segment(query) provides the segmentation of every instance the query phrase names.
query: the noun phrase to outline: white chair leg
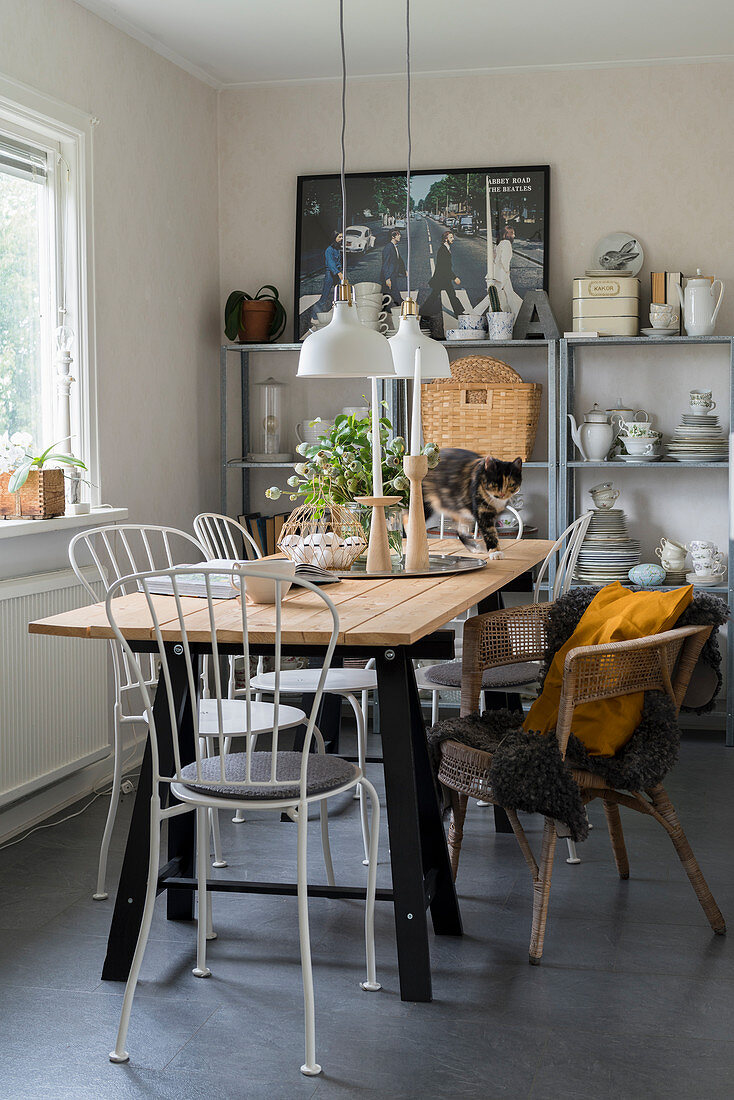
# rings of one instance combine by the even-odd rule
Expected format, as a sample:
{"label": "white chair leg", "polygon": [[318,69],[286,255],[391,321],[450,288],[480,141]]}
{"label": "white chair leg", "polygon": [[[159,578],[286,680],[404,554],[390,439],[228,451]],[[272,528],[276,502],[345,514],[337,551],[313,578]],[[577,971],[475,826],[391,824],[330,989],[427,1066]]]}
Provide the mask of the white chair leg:
{"label": "white chair leg", "polygon": [[309,933],[307,879],[307,847],[308,805],[304,802],[298,805],[297,820],[298,837],[297,846],[297,887],[300,947],[304,1002],[305,1030],[305,1060],[300,1068],[303,1075],[314,1076],[321,1072],[321,1067],[315,1060],[315,1011],[312,966]]}
{"label": "white chair leg", "polygon": [[[209,816],[209,824],[211,831],[214,854],[213,866],[216,868],[222,868],[228,865],[226,861],[223,857],[218,812],[215,808],[210,808],[208,812]],[[209,742],[204,738],[200,738],[200,746],[202,757],[209,757]],[[227,754],[227,739],[225,739],[224,750]]]}
{"label": "white chair leg", "polygon": [[112,786],[106,822],[101,842],[98,866],[96,889],[92,899],[99,901],[108,899],[106,888],[106,875],[109,849],[121,793],[123,758],[123,751],[121,731],[121,713],[120,702],[115,702],[113,717],[114,726],[113,747],[114,756]]}
{"label": "white chair leg", "polygon": [[211,941],[217,939],[217,934],[213,927],[212,892],[207,890],[206,896],[207,910],[207,922],[206,937],[207,941]]}
{"label": "white chair leg", "polygon": [[436,689],[432,689],[431,694],[431,724],[436,725],[439,720],[439,691]]}
{"label": "white chair leg", "polygon": [[208,810],[214,851],[213,867],[222,868],[228,866],[227,862],[223,857],[220,832],[219,815],[218,811],[214,807]]}
{"label": "white chair leg", "polygon": [[[244,812],[243,810],[237,810],[234,817],[231,819],[233,823],[240,824],[245,821]],[[224,752],[225,756],[229,755],[231,751],[232,738],[230,737],[224,739]]]}
{"label": "white chair leg", "polygon": [[236,675],[235,658],[231,655],[229,658],[228,694],[228,699],[235,699],[236,679]]}
{"label": "white chair leg", "polygon": [[[335,880],[331,852],[328,825],[328,804],[326,798],[320,802],[319,808],[320,812],[320,822],[322,849],[328,885],[335,886]],[[314,736],[317,746],[317,750],[321,755],[325,754],[325,743],[320,729],[314,724]],[[297,820],[297,816],[287,810],[293,821]]]}
{"label": "white chair leg", "polygon": [[[365,726],[364,715],[355,696],[347,692],[346,697],[352,707],[357,725],[358,763],[361,770],[364,775],[366,763]],[[369,861],[370,829],[367,808],[367,798],[361,782],[357,784],[357,793],[360,803],[360,812],[363,842],[364,855],[363,864],[368,865]]]}
{"label": "white chair leg", "polygon": [[197,978],[205,978],[210,976],[211,972],[206,964],[206,951],[208,916],[207,894],[206,885],[208,872],[209,854],[209,810],[205,807],[196,807],[196,851],[197,873],[197,963],[192,972]]}
{"label": "white chair leg", "polygon": [[322,848],[328,885],[335,886],[335,880],[330,845],[328,825],[328,813],[326,800],[322,800],[320,804],[320,821]]}
{"label": "white chair leg", "polygon": [[575,843],[569,836],[567,839],[568,852],[569,854],[566,860],[567,864],[576,865],[581,863],[581,861],[577,854]]}
{"label": "white chair leg", "polygon": [[155,796],[151,801],[149,859],[147,883],[142,920],[137,942],[124,994],[120,1020],[115,1048],[109,1055],[110,1062],[123,1063],[130,1059],[125,1047],[132,1005],[140,970],[149,935],[156,896],[160,853],[161,816],[159,799]]}
{"label": "white chair leg", "polygon": [[209,656],[205,654],[202,661],[201,684],[202,682],[201,698],[205,699],[209,699],[211,695],[209,683]]}
{"label": "white chair leg", "polygon": [[376,980],[375,950],[374,939],[374,914],[379,834],[379,821],[380,809],[378,796],[373,785],[364,779],[363,785],[370,798],[372,807],[368,875],[365,914],[365,941],[367,980],[361,983],[361,988],[366,991],[377,991],[382,987]]}

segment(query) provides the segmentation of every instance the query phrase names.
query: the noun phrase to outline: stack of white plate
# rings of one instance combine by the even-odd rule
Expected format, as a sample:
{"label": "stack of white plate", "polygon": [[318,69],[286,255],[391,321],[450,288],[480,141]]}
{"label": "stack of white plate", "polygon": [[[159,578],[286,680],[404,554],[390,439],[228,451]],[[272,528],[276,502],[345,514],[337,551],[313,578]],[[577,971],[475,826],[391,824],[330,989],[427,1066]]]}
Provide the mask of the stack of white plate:
{"label": "stack of white plate", "polygon": [[676,571],[666,569],[666,578],[664,584],[671,586],[684,586],[687,582],[687,572],[685,568],[684,569]]}
{"label": "stack of white plate", "polygon": [[600,585],[616,581],[627,582],[629,570],[641,562],[640,543],[628,537],[625,513],[620,509],[599,509],[594,512],[580,550],[575,573],[575,579],[584,583]]}
{"label": "stack of white plate", "polygon": [[688,412],[682,415],[681,422],[675,429],[674,437],[667,446],[667,456],[681,463],[722,462],[728,460],[728,439],[722,431],[716,415],[699,415]]}

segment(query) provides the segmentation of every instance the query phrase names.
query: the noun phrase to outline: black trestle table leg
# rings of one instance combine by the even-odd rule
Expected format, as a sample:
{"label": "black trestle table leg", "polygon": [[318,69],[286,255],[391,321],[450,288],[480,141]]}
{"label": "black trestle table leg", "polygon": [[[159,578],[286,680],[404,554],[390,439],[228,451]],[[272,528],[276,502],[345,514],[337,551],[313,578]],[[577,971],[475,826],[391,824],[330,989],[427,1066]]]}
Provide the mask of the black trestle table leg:
{"label": "black trestle table leg", "polygon": [[435,888],[431,908],[436,930],[446,934],[462,934],[461,921],[451,874],[440,810],[431,769],[412,665],[405,648],[387,649],[377,656],[377,672],[383,751],[388,827],[390,843],[401,999],[424,1002],[432,1000],[432,993],[424,876],[431,868]]}

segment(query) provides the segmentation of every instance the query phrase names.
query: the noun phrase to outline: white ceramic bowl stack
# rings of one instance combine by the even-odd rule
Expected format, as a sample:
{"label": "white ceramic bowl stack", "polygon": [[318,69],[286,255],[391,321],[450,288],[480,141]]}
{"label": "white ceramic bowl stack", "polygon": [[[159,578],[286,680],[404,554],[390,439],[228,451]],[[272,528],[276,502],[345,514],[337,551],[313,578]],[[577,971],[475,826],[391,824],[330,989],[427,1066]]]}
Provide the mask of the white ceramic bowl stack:
{"label": "white ceramic bowl stack", "polygon": [[667,445],[667,456],[681,463],[723,462],[728,459],[728,438],[722,430],[717,415],[710,413],[694,413],[689,410],[682,414],[681,421],[675,430],[674,437]]}
{"label": "white ceramic bowl stack", "polygon": [[618,580],[624,583],[628,580],[629,570],[640,563],[641,558],[639,541],[629,538],[625,513],[621,508],[597,509],[591,519],[586,536],[580,550],[575,573],[575,579],[586,584],[602,585]]}

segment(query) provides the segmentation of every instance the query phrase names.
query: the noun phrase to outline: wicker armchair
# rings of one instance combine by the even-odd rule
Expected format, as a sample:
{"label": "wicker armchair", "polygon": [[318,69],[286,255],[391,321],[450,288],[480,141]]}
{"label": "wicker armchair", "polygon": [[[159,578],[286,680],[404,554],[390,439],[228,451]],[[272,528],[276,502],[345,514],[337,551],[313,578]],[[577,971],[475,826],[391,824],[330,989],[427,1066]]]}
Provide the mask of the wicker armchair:
{"label": "wicker armchair", "polygon": [[[572,649],[566,656],[557,730],[560,752],[565,756],[575,707],[582,703],[648,690],[664,691],[672,700],[678,713],[691,675],[711,627],[683,627],[641,639]],[[482,614],[465,623],[461,709],[463,715],[476,712],[484,669],[512,662],[543,658],[550,605],[540,604]],[[620,804],[656,819],[668,833],[714,932],[724,934],[725,922],[706,883],[662,783],[646,791],[623,791],[610,788],[605,780],[591,772],[574,768],[571,773],[579,786],[584,803],[602,798],[617,870],[622,879],[629,878],[629,866],[619,813]],[[469,797],[493,801],[489,778],[492,755],[449,739],[441,744],[440,781],[451,791],[452,809],[449,838],[452,871],[456,876]],[[556,838],[556,822],[546,817],[540,859],[537,863],[515,811],[505,808],[533,879],[534,897],[529,962],[538,964],[542,956]]]}

